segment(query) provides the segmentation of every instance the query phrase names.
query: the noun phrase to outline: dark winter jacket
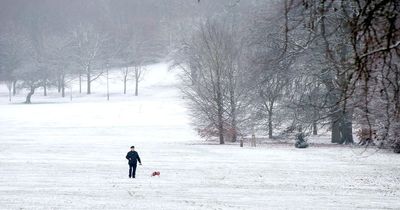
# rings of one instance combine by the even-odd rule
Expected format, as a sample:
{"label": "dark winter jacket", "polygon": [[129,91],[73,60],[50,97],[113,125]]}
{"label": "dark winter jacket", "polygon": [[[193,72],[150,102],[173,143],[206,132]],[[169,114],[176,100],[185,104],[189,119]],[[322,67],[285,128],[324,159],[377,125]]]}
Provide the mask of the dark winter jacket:
{"label": "dark winter jacket", "polygon": [[140,164],[141,162],[140,158],[137,152],[135,151],[131,151],[127,153],[126,158],[127,159],[129,160],[129,165],[135,165],[137,164],[137,160]]}

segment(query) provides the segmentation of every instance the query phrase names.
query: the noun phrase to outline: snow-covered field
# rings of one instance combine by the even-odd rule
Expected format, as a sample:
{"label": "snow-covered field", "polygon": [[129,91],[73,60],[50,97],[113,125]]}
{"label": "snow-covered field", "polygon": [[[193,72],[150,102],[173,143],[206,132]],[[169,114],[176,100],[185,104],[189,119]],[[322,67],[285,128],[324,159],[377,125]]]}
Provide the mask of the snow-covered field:
{"label": "snow-covered field", "polygon": [[[0,90],[0,209],[226,209],[400,209],[400,163],[398,155],[383,151],[373,153],[372,149],[363,153],[363,148],[325,147],[312,147],[302,150],[296,149],[290,145],[266,145],[255,148],[247,147],[241,148],[236,145],[221,145],[206,144],[192,131],[183,100],[176,87],[175,73],[167,72],[167,64],[156,64],[148,67],[149,71],[142,85],[139,98],[132,96],[133,85],[129,86],[129,96],[121,95],[122,83],[116,79],[119,73],[114,73],[111,88],[111,101],[105,101],[104,80],[95,82],[93,88],[95,94],[88,96],[76,94],[76,85],[73,89],[73,99],[59,99],[54,92],[48,97],[41,97],[39,91],[32,99],[35,104],[29,105],[22,104],[24,95],[20,94],[9,103],[6,96],[7,92],[3,85]],[[137,179],[128,179],[128,167],[125,156],[131,145],[135,145],[144,165],[138,167]],[[149,177],[152,171],[161,171],[161,177]]]}

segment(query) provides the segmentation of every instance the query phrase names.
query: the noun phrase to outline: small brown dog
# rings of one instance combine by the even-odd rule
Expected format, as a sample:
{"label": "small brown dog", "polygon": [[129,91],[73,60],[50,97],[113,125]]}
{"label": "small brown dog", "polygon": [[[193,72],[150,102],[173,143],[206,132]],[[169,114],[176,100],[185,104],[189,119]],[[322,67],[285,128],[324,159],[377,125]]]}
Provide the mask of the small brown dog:
{"label": "small brown dog", "polygon": [[153,172],[151,176],[153,177],[156,176],[160,176],[160,172],[158,171],[154,171],[156,172]]}

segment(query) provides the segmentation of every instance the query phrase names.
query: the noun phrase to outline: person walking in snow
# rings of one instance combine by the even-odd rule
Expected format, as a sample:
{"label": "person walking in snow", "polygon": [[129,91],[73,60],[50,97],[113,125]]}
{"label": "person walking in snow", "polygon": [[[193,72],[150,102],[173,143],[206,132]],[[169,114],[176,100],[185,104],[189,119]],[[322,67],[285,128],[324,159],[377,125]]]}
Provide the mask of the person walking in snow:
{"label": "person walking in snow", "polygon": [[138,161],[140,165],[142,165],[141,160],[138,154],[135,150],[135,147],[133,146],[131,146],[131,151],[128,152],[126,156],[126,159],[128,159],[129,169],[129,178],[135,178],[137,165],[137,163]]}

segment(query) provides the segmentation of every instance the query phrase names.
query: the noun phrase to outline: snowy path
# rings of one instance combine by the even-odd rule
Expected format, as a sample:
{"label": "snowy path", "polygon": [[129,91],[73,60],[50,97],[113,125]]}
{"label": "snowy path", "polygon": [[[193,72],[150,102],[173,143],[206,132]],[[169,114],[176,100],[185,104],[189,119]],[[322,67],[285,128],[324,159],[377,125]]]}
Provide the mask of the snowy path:
{"label": "snowy path", "polygon": [[[284,146],[269,146],[257,148],[242,148],[232,145],[202,145],[191,129],[182,100],[173,84],[169,85],[163,78],[154,79],[150,73],[149,78],[150,82],[143,87],[143,95],[137,98],[116,96],[109,103],[95,96],[78,99],[72,102],[44,103],[30,105],[8,104],[1,98],[0,108],[0,209],[246,209],[400,209],[400,163],[398,155],[382,152],[366,157],[360,157],[360,149],[336,148],[312,148],[300,150]],[[128,166],[124,157],[131,145],[135,145],[141,156],[144,165],[138,168],[137,180],[127,179]],[[150,178],[151,171],[161,171],[161,177]],[[38,98],[39,102],[49,102],[44,99]],[[159,84],[161,80],[167,84]]]}

